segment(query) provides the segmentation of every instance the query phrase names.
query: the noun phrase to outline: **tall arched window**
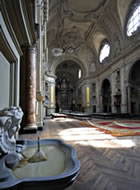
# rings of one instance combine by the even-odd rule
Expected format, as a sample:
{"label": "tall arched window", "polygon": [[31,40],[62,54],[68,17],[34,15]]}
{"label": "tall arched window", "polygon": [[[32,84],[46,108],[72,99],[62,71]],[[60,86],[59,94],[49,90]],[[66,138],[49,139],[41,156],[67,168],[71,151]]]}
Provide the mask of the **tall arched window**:
{"label": "tall arched window", "polygon": [[101,47],[99,55],[99,60],[101,63],[105,60],[104,59],[108,57],[110,53],[110,46],[109,42],[105,41],[104,40],[101,44]]}
{"label": "tall arched window", "polygon": [[132,8],[132,12],[131,12],[129,17],[128,19],[126,33],[127,31],[127,36],[132,36],[135,32],[139,31],[140,27],[140,3],[134,4],[134,7]]}
{"label": "tall arched window", "polygon": [[82,74],[81,71],[81,69],[79,69],[78,72],[78,78],[80,79]]}

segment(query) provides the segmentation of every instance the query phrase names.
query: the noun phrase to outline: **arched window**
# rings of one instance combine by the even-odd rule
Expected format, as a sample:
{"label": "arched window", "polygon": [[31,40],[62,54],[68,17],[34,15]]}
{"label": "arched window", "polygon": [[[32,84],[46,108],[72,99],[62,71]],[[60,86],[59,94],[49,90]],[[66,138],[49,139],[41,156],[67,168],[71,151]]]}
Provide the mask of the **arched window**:
{"label": "arched window", "polygon": [[101,44],[101,47],[99,55],[99,61],[102,63],[104,59],[108,57],[110,53],[110,46],[108,42],[107,41],[103,41]]}
{"label": "arched window", "polygon": [[81,69],[79,69],[78,72],[78,77],[80,80],[81,76]]}
{"label": "arched window", "polygon": [[131,13],[130,14],[127,24],[127,30],[126,28],[127,32],[127,36],[132,36],[135,32],[140,31],[137,29],[140,29],[140,3],[136,4],[135,3]]}

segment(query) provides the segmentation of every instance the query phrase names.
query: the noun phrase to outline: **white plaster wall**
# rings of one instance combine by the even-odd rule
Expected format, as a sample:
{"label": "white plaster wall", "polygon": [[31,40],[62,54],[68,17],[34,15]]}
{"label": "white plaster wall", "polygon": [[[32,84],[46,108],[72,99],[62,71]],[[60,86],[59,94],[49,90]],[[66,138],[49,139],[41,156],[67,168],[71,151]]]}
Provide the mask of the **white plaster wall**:
{"label": "white plaster wall", "polygon": [[[19,95],[20,83],[19,85],[20,81],[20,56],[18,51],[12,39],[8,30],[2,14],[0,10],[0,28],[4,34],[4,38],[5,38],[9,48],[13,51],[12,52],[16,58],[14,63],[16,64],[16,68],[15,69],[11,75],[12,77],[12,74],[15,75],[15,81],[14,88],[11,90],[14,90],[14,96],[13,98],[11,93],[11,97],[9,97],[13,103],[15,106],[19,106]],[[0,78],[0,86],[1,88],[1,82],[3,85],[6,83],[1,81],[2,76],[1,75]],[[4,57],[4,55],[3,57],[1,53],[0,56],[1,58],[2,56],[4,60],[5,59],[4,63],[5,62],[8,63]],[[10,64],[9,67],[7,71],[9,74],[10,76]],[[3,73],[0,67],[0,76],[1,74],[2,73],[3,75],[4,77],[4,71]],[[7,97],[6,93],[5,95],[5,99]],[[0,88],[0,94],[2,93]],[[8,106],[10,106],[9,103],[8,101]],[[0,104],[0,109],[1,107],[1,102]],[[7,79],[8,82],[8,80],[10,81],[10,79]],[[5,64],[4,66],[6,67]],[[9,90],[8,92],[10,93]],[[1,99],[0,102],[2,101]],[[5,48],[7,48],[6,46]],[[10,82],[9,83],[10,86]],[[7,95],[9,96],[9,94]],[[5,87],[6,89],[6,86]],[[4,92],[3,93],[4,95]]]}
{"label": "white plaster wall", "polygon": [[9,103],[10,89],[10,65],[9,63],[5,58],[1,52],[0,53],[0,109],[3,109],[5,107],[9,107]]}

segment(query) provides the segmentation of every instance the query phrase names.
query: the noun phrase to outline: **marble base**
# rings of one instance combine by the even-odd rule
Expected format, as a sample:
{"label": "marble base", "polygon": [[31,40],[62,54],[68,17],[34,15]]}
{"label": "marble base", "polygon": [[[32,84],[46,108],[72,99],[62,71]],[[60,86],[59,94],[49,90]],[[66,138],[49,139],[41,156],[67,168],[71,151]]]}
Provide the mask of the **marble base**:
{"label": "marble base", "polygon": [[127,105],[126,104],[122,104],[121,107],[121,113],[128,113],[127,109]]}
{"label": "marble base", "polygon": [[46,114],[50,115],[54,113],[55,113],[55,108],[49,108],[47,109],[48,113]]}
{"label": "marble base", "polygon": [[37,130],[43,130],[43,122],[38,122],[36,123],[37,125]]}
{"label": "marble base", "polygon": [[85,113],[92,113],[92,107],[85,107]]}
{"label": "marble base", "polygon": [[21,129],[20,134],[25,134],[32,133],[36,133],[37,132],[38,126],[35,124],[29,124],[27,125],[23,128]]}

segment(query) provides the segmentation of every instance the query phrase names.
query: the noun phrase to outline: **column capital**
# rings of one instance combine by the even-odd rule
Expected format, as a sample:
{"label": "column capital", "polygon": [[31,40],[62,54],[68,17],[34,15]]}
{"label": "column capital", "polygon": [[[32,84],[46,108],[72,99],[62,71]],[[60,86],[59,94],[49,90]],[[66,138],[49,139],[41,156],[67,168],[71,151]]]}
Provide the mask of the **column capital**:
{"label": "column capital", "polygon": [[24,52],[28,52],[29,51],[35,54],[36,54],[37,47],[35,43],[34,45],[30,46],[26,46],[26,45],[21,47],[22,51]]}

